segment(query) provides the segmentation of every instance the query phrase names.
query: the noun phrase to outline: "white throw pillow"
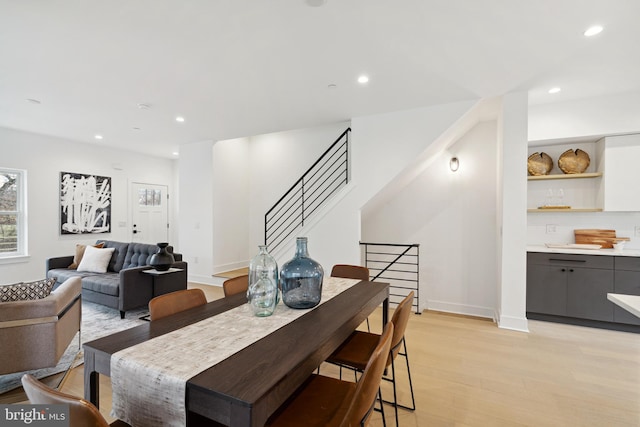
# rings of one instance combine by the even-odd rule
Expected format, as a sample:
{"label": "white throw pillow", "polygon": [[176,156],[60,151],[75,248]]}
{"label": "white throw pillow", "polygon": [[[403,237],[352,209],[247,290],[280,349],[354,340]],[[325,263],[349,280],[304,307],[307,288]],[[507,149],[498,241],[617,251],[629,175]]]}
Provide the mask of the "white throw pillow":
{"label": "white throw pillow", "polygon": [[116,248],[96,248],[92,246],[87,246],[81,261],[77,269],[78,272],[84,271],[98,273],[106,273],[109,262],[115,249]]}

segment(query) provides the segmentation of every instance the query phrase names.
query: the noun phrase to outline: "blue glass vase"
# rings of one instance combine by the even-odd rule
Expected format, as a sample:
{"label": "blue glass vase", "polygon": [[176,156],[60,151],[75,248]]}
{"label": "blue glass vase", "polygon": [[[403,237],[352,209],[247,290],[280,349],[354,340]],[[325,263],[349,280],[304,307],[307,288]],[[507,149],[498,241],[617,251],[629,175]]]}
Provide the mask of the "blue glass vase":
{"label": "blue glass vase", "polygon": [[297,309],[304,309],[311,308],[319,304],[321,297],[324,272],[322,266],[317,262],[309,257],[306,237],[298,237],[296,240],[296,252],[294,258],[283,265],[280,274],[280,283],[283,301],[287,306]]}

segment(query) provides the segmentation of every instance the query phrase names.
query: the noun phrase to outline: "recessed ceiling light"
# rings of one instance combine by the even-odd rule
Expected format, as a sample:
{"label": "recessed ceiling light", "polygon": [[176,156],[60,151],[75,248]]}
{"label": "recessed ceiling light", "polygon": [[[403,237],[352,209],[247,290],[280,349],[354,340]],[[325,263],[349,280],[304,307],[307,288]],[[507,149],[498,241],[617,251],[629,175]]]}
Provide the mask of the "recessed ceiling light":
{"label": "recessed ceiling light", "polygon": [[40,102],[39,100],[30,98],[31,99],[27,99],[28,102],[32,104],[37,104],[37,105],[41,104],[41,100]]}
{"label": "recessed ceiling light", "polygon": [[141,130],[141,128],[139,127],[132,127],[133,130]]}
{"label": "recessed ceiling light", "polygon": [[603,27],[598,25],[593,25],[595,26],[590,27],[584,32],[584,36],[589,37],[596,35],[603,31]]}
{"label": "recessed ceiling light", "polygon": [[336,89],[337,87],[337,85],[335,84],[330,84],[326,87],[328,87],[328,89]]}
{"label": "recessed ceiling light", "polygon": [[98,134],[97,134],[93,137],[98,140],[102,140],[103,138],[103,136]]}
{"label": "recessed ceiling light", "polygon": [[185,121],[184,117],[180,116],[177,116],[175,120],[178,122],[183,122]]}
{"label": "recessed ceiling light", "polygon": [[361,84],[365,84],[368,83],[369,79],[369,77],[365,75],[360,75],[362,76],[359,76],[357,81]]}
{"label": "recessed ceiling light", "polygon": [[562,89],[558,87],[554,87],[548,90],[549,95],[550,94],[555,94],[560,92],[561,90]]}
{"label": "recessed ceiling light", "polygon": [[179,155],[179,152],[173,152],[172,155],[177,156]]}
{"label": "recessed ceiling light", "polygon": [[142,109],[147,110],[151,108],[151,105],[146,103],[139,103],[138,106],[139,109]]}

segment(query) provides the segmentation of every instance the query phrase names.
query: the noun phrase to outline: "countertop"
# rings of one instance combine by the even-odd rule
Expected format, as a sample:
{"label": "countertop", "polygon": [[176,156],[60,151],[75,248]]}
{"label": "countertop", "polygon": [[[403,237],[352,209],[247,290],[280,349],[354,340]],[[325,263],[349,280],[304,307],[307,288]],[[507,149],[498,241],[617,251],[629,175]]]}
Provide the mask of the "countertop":
{"label": "countertop", "polygon": [[618,256],[640,257],[640,250],[636,249],[625,249],[621,250],[607,249],[592,249],[562,248],[549,248],[543,245],[527,245],[527,252],[558,253],[570,254],[593,255]]}
{"label": "countertop", "polygon": [[634,295],[619,294],[611,293],[607,293],[607,299],[614,303],[638,317],[640,317],[640,296]]}

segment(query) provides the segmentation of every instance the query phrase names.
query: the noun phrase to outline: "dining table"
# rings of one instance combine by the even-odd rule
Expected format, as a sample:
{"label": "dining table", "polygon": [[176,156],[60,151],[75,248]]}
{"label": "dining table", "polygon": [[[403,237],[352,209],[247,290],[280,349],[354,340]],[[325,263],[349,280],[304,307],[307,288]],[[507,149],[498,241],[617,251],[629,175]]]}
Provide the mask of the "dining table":
{"label": "dining table", "polygon": [[[315,308],[306,310],[297,318],[191,377],[186,382],[184,401],[187,427],[203,420],[212,424],[235,427],[263,426],[270,417],[371,313],[382,304],[382,327],[388,322],[389,298],[389,284],[382,282],[356,281],[356,283]],[[214,320],[210,324],[215,325],[216,316],[220,316],[247,303],[246,294],[236,294],[110,335],[84,344],[84,398],[99,407],[99,375],[111,376],[112,357],[119,352],[135,353],[136,346],[207,320]]]}

